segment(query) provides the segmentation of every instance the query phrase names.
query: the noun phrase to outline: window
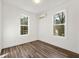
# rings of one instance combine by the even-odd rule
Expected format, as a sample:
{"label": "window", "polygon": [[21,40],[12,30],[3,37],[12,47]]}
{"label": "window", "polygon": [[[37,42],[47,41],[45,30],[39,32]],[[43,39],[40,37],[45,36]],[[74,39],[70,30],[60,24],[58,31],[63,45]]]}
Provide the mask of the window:
{"label": "window", "polygon": [[25,17],[25,16],[20,19],[21,26],[20,27],[21,31],[21,35],[29,34],[28,33],[28,17]]}
{"label": "window", "polygon": [[53,28],[54,28],[53,31],[55,36],[63,36],[64,38],[65,34],[65,15],[64,11],[62,11],[54,15]]}

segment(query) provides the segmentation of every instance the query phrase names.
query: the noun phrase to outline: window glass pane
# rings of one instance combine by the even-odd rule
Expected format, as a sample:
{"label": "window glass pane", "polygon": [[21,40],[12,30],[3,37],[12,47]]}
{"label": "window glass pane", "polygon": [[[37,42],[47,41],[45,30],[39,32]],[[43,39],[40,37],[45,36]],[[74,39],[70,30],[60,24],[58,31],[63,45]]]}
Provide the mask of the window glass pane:
{"label": "window glass pane", "polygon": [[28,25],[28,17],[24,17],[22,18],[21,19],[21,25]]}
{"label": "window glass pane", "polygon": [[63,29],[65,29],[64,25],[54,25],[54,35],[61,36],[65,36],[64,32],[65,30]]}
{"label": "window glass pane", "polygon": [[61,13],[57,13],[54,17],[54,24],[61,24],[65,23],[65,16],[64,12],[59,12]]}
{"label": "window glass pane", "polygon": [[28,26],[21,26],[21,35],[26,34],[28,34]]}

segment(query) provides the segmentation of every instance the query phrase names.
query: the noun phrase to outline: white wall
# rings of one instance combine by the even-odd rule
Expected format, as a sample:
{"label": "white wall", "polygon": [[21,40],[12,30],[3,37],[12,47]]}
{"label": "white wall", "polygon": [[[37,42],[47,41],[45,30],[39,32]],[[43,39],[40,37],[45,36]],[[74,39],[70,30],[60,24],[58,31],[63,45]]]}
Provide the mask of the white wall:
{"label": "white wall", "polygon": [[[79,6],[78,8],[79,4],[79,0],[70,0],[72,1],[68,1],[68,3],[60,4],[62,5],[58,6],[57,7],[52,9],[47,12],[47,17],[43,19],[40,19],[39,22],[39,40],[41,40],[51,44],[57,46],[61,47],[65,49],[70,50],[74,52],[79,53],[79,42],[78,44],[79,40],[79,35],[78,37],[79,32],[78,34],[79,29],[78,24],[79,26]],[[64,10],[65,9],[67,13],[67,26],[66,24],[67,28],[67,34],[65,38],[63,38],[57,37],[53,35],[53,27],[52,23],[53,25],[52,21],[52,17],[55,13],[59,11]]]}
{"label": "white wall", "polygon": [[[3,48],[5,48],[17,45],[29,42],[36,40],[37,40],[37,22],[36,15],[32,13],[26,11],[14,6],[10,5],[6,3],[4,3],[3,8],[3,13],[4,11],[3,16]],[[27,35],[20,35],[20,18],[23,14],[29,16],[29,34]]]}
{"label": "white wall", "polygon": [[[50,10],[50,11],[47,12],[48,14],[46,18],[42,19],[41,19],[38,21],[36,18],[37,18],[35,14],[28,12],[17,7],[4,3],[3,10],[4,14],[3,12],[3,48],[14,46],[16,45],[25,43],[36,40],[38,39],[49,43],[63,48],[70,50],[74,52],[75,52],[79,53],[79,42],[78,44],[79,40],[79,35],[78,37],[79,33],[78,34],[79,26],[78,28],[79,22],[78,24],[79,20],[78,19],[79,15],[78,17],[79,13],[79,7],[76,7],[79,5],[78,3],[79,1],[78,0],[74,1],[76,0],[71,0],[71,2],[69,1],[68,3],[62,4],[59,6],[55,8]],[[67,13],[67,29],[68,27],[67,32],[68,30],[66,37],[67,38],[62,38],[54,36],[53,35],[53,31],[52,20],[52,16],[57,12],[61,10],[62,10],[65,9]],[[25,36],[20,35],[20,19],[19,19],[22,14],[24,14],[30,16],[29,25],[30,23],[29,28],[29,35],[25,35]],[[39,21],[39,24],[38,23]]]}
{"label": "white wall", "polygon": [[2,33],[1,28],[2,23],[1,25],[2,17],[2,1],[0,0],[0,53],[1,51],[1,45],[2,35],[1,31]]}
{"label": "white wall", "polygon": [[76,16],[75,14],[77,22],[74,24],[76,24],[77,34],[76,32],[77,36],[77,43],[76,41],[77,45],[77,50],[79,53],[79,9],[78,4],[79,6],[79,1],[75,3],[77,4],[76,8]]}

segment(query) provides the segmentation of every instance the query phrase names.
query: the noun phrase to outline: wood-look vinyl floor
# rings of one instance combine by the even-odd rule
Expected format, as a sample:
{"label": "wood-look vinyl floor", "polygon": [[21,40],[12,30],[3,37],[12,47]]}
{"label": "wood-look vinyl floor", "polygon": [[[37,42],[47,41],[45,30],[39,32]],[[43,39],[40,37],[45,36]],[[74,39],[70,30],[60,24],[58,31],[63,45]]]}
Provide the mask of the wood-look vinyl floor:
{"label": "wood-look vinyl floor", "polygon": [[38,41],[34,41],[34,42],[27,43],[13,47],[4,49],[2,50],[2,54],[4,54],[8,53],[7,57],[6,55],[5,58],[67,58],[68,56],[69,55],[65,54],[64,53],[59,51],[54,48],[44,44],[42,42]]}

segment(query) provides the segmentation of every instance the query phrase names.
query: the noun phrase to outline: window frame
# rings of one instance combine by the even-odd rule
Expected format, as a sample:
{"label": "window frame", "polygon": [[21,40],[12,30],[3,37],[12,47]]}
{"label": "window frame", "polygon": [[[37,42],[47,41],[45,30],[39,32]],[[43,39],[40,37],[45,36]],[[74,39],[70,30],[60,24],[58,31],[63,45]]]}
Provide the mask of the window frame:
{"label": "window frame", "polygon": [[[29,16],[22,16],[20,19],[20,35],[28,35],[29,33]],[[24,25],[21,24],[21,19],[24,17],[28,17],[28,24]],[[26,29],[27,33],[23,34],[25,33],[22,34],[21,30],[22,31],[21,27],[22,29],[22,26],[26,26],[27,27],[27,31]],[[24,31],[23,30],[23,32],[24,32]]]}
{"label": "window frame", "polygon": [[[67,19],[67,15],[66,10],[61,10],[61,11],[54,13],[53,18],[52,16],[53,20],[52,19],[53,23],[53,35],[56,37],[67,38],[67,34],[68,34],[67,30],[68,30],[67,26],[68,24]],[[54,16],[59,13],[62,13],[60,12],[64,12],[65,16],[65,23],[59,24],[55,24],[54,21]],[[60,25],[64,25],[64,36],[56,35],[55,35],[54,31],[54,27],[55,25],[60,26]]]}

